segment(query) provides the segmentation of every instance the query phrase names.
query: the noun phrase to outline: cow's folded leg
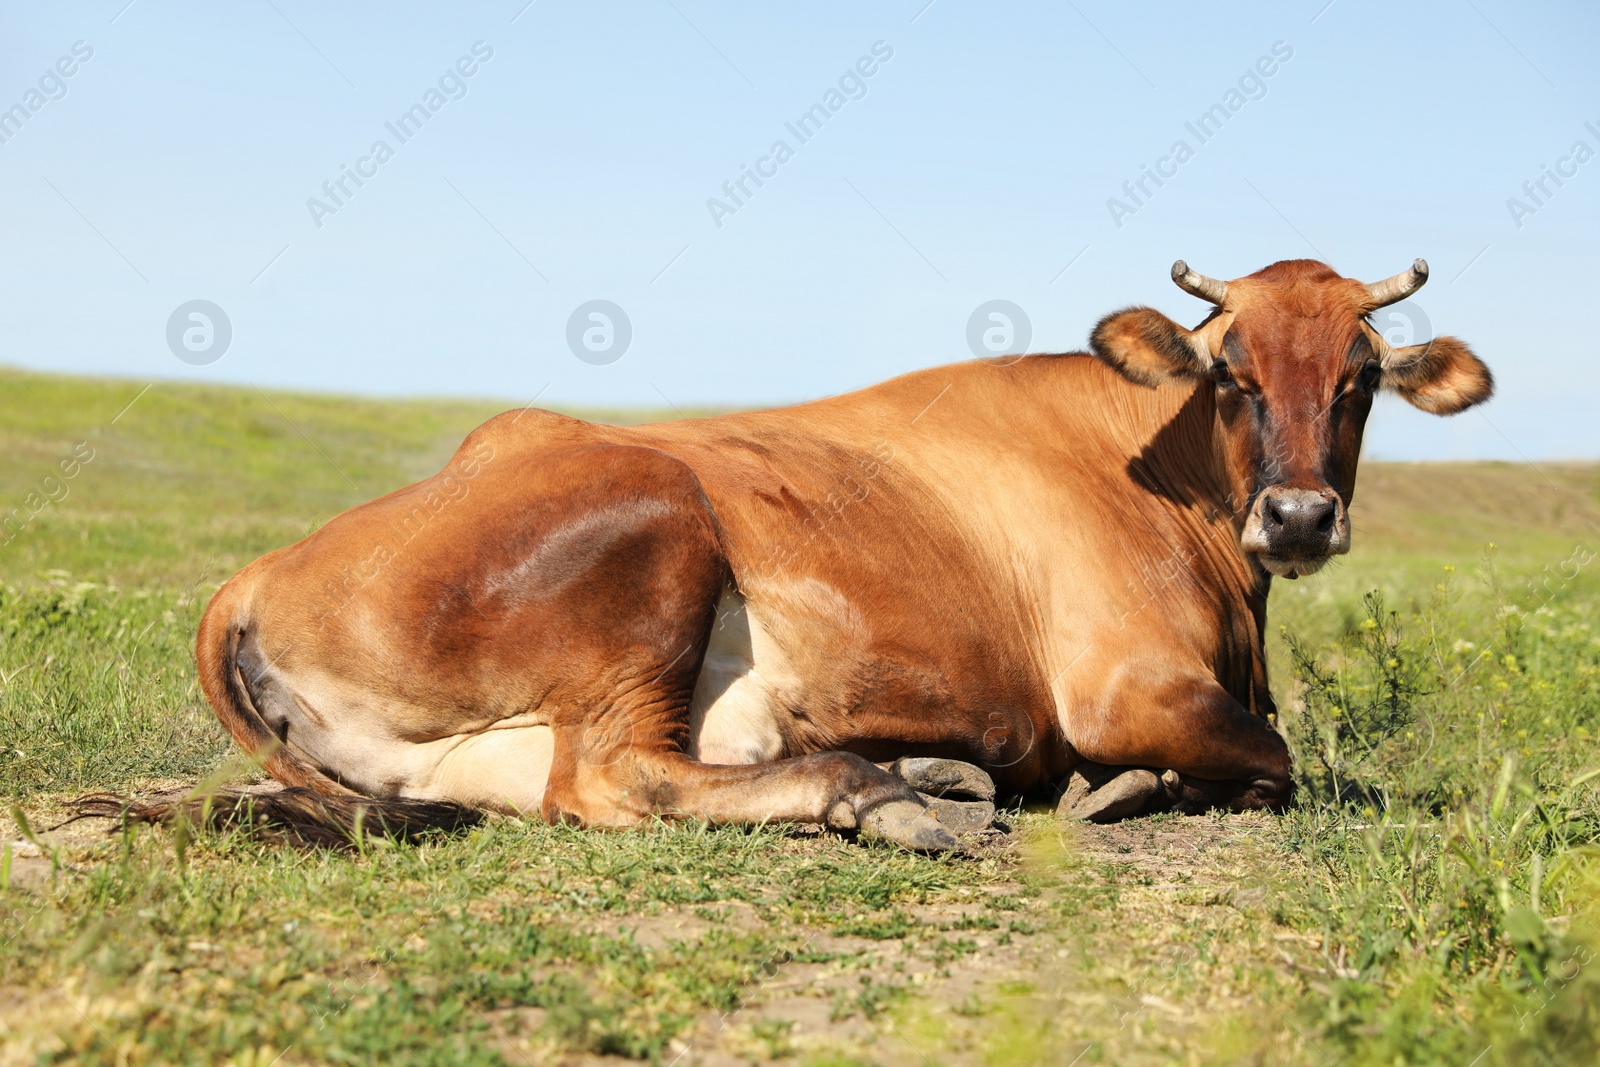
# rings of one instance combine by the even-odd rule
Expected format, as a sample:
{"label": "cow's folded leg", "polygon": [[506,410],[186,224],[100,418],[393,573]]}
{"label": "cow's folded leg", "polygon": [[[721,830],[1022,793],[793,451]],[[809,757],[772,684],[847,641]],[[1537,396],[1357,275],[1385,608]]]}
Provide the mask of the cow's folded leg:
{"label": "cow's folded leg", "polygon": [[858,831],[864,838],[886,840],[916,851],[937,852],[959,847],[955,836],[930,810],[926,801],[904,781],[856,755],[838,752],[817,753],[761,764],[731,766],[705,764],[673,750],[630,750],[604,764],[576,761],[563,768],[559,753],[545,802],[547,819],[569,818],[587,825],[633,825],[651,816],[699,818],[718,823],[798,822]]}
{"label": "cow's folded leg", "polygon": [[1181,774],[1176,797],[1171,807],[1182,814],[1200,814],[1210,810],[1223,809],[1239,811],[1257,809],[1282,810],[1292,795],[1292,783],[1279,784],[1274,782],[1250,781],[1217,781]]}
{"label": "cow's folded leg", "polygon": [[[1107,672],[1117,678],[1116,686],[1079,712],[1067,728],[1078,754],[1110,770],[1102,776],[1089,766],[1078,789],[1092,798],[1098,820],[1108,820],[1160,806],[1195,813],[1218,807],[1233,810],[1282,809],[1292,797],[1291,763],[1285,742],[1267,721],[1251,712],[1210,677],[1200,674],[1175,674],[1161,663],[1125,662],[1118,667],[1107,663]],[[1075,796],[1065,812],[1077,812],[1084,799]],[[1178,778],[1162,780],[1162,772],[1139,768],[1170,769]]]}
{"label": "cow's folded leg", "polygon": [[920,799],[916,801],[897,800],[876,806],[859,817],[859,827],[863,835],[869,838],[887,840],[916,851],[929,852],[948,851],[959,846],[955,835]]}
{"label": "cow's folded leg", "polygon": [[1169,770],[1159,774],[1149,769],[1112,767],[1087,761],[1076,767],[1066,781],[1056,812],[1064,818],[1082,821],[1111,822],[1148,812],[1168,805],[1178,797],[1179,775]]}
{"label": "cow's folded leg", "polygon": [[866,838],[886,840],[917,851],[937,852],[958,847],[953,833],[940,822],[925,800],[905,782],[852,753],[828,752],[743,767],[708,766],[682,757],[674,773],[682,776],[677,805],[683,813],[722,822],[789,821],[819,823],[841,830],[856,829]]}

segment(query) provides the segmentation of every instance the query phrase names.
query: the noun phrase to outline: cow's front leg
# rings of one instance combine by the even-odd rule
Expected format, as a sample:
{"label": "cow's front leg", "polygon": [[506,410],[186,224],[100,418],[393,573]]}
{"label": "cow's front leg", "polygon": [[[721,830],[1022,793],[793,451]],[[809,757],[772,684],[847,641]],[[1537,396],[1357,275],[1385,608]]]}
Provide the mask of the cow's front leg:
{"label": "cow's front leg", "polygon": [[545,804],[546,817],[589,825],[632,826],[651,816],[686,816],[719,823],[799,822],[859,831],[864,837],[890,841],[916,851],[937,852],[958,848],[958,840],[925,798],[897,776],[850,752],[822,752],[751,765],[708,765],[661,746],[624,744],[596,759],[570,762],[574,773],[555,788],[564,758],[558,733],[556,766]]}
{"label": "cow's front leg", "polygon": [[1102,697],[1073,708],[1067,734],[1078,754],[1087,760],[1066,784],[1062,814],[1101,821],[1168,807],[1190,814],[1221,807],[1231,810],[1283,809],[1292,797],[1293,787],[1288,747],[1272,726],[1243,706],[1209,676],[1174,672],[1148,663],[1126,663],[1108,675],[1112,683]]}

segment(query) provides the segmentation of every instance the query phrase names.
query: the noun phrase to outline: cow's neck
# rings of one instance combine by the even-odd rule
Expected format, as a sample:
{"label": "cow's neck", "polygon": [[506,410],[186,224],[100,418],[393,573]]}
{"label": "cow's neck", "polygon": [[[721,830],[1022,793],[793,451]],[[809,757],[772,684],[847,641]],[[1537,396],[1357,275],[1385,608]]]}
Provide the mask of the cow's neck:
{"label": "cow's neck", "polygon": [[[1276,711],[1268,680],[1265,647],[1267,611],[1272,575],[1239,548],[1243,527],[1249,509],[1253,473],[1231,469],[1227,439],[1216,409],[1214,388],[1209,381],[1202,381],[1196,388],[1192,402],[1204,411],[1210,458],[1217,484],[1226,487],[1214,505],[1227,517],[1227,550],[1241,570],[1242,588],[1250,616],[1250,634],[1239,636],[1249,652],[1248,682],[1243,675],[1229,680],[1241,700],[1257,714],[1269,715]],[[1247,687],[1250,699],[1243,699]]]}
{"label": "cow's neck", "polygon": [[1144,387],[1128,383],[1125,388],[1156,399],[1128,464],[1128,471],[1138,485],[1178,508],[1172,510],[1177,520],[1193,527],[1190,532],[1212,545],[1220,557],[1230,558],[1253,594],[1265,597],[1271,576],[1244,558],[1238,547],[1248,506],[1248,478],[1236,478],[1229,467],[1226,443],[1218,418],[1212,387],[1207,382],[1185,390],[1165,386],[1157,397]]}
{"label": "cow's neck", "polygon": [[[1127,473],[1151,496],[1147,506],[1157,507],[1173,541],[1189,545],[1183,551],[1205,556],[1206,564],[1200,569],[1197,559],[1189,564],[1204,573],[1203,581],[1219,583],[1218,592],[1246,610],[1228,621],[1226,640],[1237,658],[1229,657],[1239,674],[1227,681],[1242,699],[1254,692],[1254,706],[1267,706],[1264,643],[1269,576],[1240,550],[1239,543],[1248,499],[1240,500],[1239,482],[1229,470],[1225,440],[1218,423],[1213,387],[1207,382],[1185,391],[1169,386],[1155,391],[1127,382],[1129,413],[1138,411]],[[1171,545],[1158,550],[1171,555]]]}

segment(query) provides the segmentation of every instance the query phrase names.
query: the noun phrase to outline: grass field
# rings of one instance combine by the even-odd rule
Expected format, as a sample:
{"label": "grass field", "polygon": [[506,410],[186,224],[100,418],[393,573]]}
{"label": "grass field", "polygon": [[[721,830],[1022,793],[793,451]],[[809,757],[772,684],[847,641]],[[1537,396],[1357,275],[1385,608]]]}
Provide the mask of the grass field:
{"label": "grass field", "polygon": [[1271,650],[1284,727],[1298,756],[1300,799],[1287,816],[1159,816],[1102,828],[1062,825],[1042,803],[1013,811],[1011,840],[963,857],[927,858],[796,829],[664,825],[638,833],[590,833],[497,820],[458,836],[315,855],[234,837],[81,822],[44,834],[80,793],[250,778],[196,689],[191,639],[207,596],[236,568],[359,502],[436,470],[466,431],[503,405],[449,401],[372,401],[178,385],[83,380],[0,370],[0,788],[13,812],[0,855],[0,1063],[589,1063],[616,1056],[657,1063],[925,1063],[1594,1064],[1600,1056],[1600,566],[1600,468],[1574,465],[1365,465],[1354,513],[1355,553],[1324,574],[1274,589]]}

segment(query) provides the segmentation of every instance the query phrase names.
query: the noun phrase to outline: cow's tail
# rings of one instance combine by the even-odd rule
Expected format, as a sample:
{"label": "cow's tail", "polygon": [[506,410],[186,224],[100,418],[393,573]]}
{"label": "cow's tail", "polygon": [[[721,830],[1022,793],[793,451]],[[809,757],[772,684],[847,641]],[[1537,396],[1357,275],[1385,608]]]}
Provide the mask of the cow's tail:
{"label": "cow's tail", "polygon": [[404,798],[370,798],[357,795],[331,796],[301,786],[265,791],[230,788],[206,788],[144,798],[130,798],[108,793],[86,795],[72,802],[76,818],[103,817],[119,820],[112,833],[125,821],[201,827],[218,832],[238,832],[253,839],[282,842],[304,848],[358,848],[371,837],[414,842],[432,831],[457,831],[481,822],[482,812],[453,802]]}
{"label": "cow's tail", "polygon": [[217,716],[234,740],[284,788],[267,790],[207,787],[204,783],[194,789],[142,799],[127,799],[104,793],[81,797],[75,805],[82,816],[110,816],[134,821],[169,824],[180,822],[290,842],[305,847],[346,847],[372,836],[411,841],[429,830],[456,831],[480,822],[483,812],[451,801],[364,796],[294,754],[272,731],[260,710],[257,696],[271,664],[262,653],[253,626],[239,601],[238,577],[218,592],[203,616],[197,637],[196,656],[201,686]]}

